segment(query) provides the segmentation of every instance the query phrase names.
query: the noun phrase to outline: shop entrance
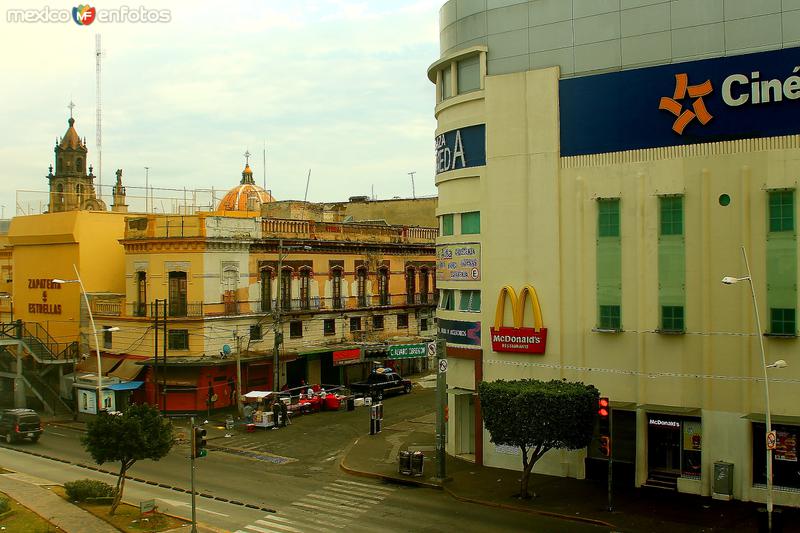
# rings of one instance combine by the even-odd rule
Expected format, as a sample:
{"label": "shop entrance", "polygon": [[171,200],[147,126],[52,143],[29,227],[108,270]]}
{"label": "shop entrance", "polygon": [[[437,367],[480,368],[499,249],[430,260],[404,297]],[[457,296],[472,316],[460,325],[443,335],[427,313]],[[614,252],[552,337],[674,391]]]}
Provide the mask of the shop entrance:
{"label": "shop entrance", "polygon": [[457,417],[458,423],[456,427],[456,440],[455,445],[456,451],[456,455],[471,461],[475,461],[475,398],[471,393],[455,394],[455,414]]}
{"label": "shop entrance", "polygon": [[679,419],[662,415],[648,415],[648,468],[650,472],[656,472],[674,474],[680,474],[681,470],[681,424]]}
{"label": "shop entrance", "polygon": [[300,386],[301,382],[306,381],[307,383],[306,366],[306,359],[302,357],[288,362],[285,364],[286,370],[286,383],[289,388]]}

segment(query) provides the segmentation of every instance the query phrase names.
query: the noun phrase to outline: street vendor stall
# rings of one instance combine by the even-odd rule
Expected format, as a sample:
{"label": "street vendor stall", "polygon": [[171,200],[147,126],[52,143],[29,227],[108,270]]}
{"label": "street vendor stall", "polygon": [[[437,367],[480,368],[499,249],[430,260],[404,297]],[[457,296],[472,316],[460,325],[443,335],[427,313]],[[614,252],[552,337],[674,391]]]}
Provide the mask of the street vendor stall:
{"label": "street vendor stall", "polygon": [[252,421],[248,423],[256,427],[270,428],[274,426],[273,413],[269,408],[269,404],[273,391],[251,391],[244,395],[247,401],[257,402],[257,406],[252,416]]}

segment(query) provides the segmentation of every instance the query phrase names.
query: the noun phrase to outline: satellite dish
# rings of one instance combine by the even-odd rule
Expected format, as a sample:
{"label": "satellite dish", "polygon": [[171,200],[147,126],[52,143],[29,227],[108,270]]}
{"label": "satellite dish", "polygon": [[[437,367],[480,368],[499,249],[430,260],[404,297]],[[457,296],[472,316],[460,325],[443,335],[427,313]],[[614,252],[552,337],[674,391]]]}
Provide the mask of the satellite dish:
{"label": "satellite dish", "polygon": [[222,352],[226,355],[230,355],[231,351],[231,347],[227,344],[225,344],[224,346],[223,344]]}

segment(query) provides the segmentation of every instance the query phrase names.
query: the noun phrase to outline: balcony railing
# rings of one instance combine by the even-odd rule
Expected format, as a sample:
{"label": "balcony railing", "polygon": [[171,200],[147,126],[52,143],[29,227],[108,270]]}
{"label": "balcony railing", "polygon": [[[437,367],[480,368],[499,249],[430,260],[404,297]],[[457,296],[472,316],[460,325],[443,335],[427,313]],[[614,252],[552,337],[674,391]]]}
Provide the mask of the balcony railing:
{"label": "balcony railing", "polygon": [[324,240],[350,240],[354,238],[361,240],[376,242],[407,243],[414,242],[433,242],[438,235],[438,228],[375,225],[371,224],[351,223],[321,222],[284,219],[267,218],[262,220],[262,232],[264,237],[271,237],[275,235]]}
{"label": "balcony railing", "polygon": [[[435,305],[434,293],[409,295],[403,294],[393,294],[332,297],[310,297],[305,299],[295,298],[281,302],[281,313],[300,313],[306,311],[364,309],[393,306],[412,305]],[[266,305],[261,300],[245,301],[187,302],[181,301],[167,303],[168,318],[191,318],[271,313],[279,303],[275,298]],[[120,301],[92,301],[92,313],[98,316],[113,317],[136,317],[151,318],[155,316],[154,303],[125,302]],[[159,318],[163,318],[164,308],[159,305],[158,314]]]}

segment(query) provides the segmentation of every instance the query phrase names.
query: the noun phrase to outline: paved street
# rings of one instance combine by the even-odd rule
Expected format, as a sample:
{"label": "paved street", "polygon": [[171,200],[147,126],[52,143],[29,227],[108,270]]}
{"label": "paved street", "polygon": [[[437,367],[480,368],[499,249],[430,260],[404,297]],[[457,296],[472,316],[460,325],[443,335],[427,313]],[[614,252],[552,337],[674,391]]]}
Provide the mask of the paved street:
{"label": "paved street", "polygon": [[[298,417],[289,428],[248,433],[233,432],[233,437],[226,438],[224,428],[209,428],[210,456],[197,460],[196,487],[203,496],[197,498],[198,520],[226,531],[285,533],[326,530],[359,531],[413,531],[428,532],[451,531],[600,531],[596,527],[540,516],[456,501],[442,491],[401,485],[391,485],[367,478],[350,476],[340,470],[338,464],[349,445],[368,431],[368,410],[358,409]],[[59,483],[85,477],[112,480],[111,475],[18,452],[27,451],[86,465],[95,466],[79,442],[81,432],[68,427],[49,426],[38,444],[23,443],[0,449],[0,465]],[[132,467],[131,476],[141,481],[130,480],[126,484],[126,499],[135,503],[146,498],[158,498],[160,510],[190,517],[189,495],[183,491],[189,488],[188,445],[178,444],[167,457],[158,462],[143,461]],[[429,412],[434,392],[416,387],[411,395],[386,399],[385,405],[386,425]],[[103,465],[104,469],[114,471],[117,465]]]}

